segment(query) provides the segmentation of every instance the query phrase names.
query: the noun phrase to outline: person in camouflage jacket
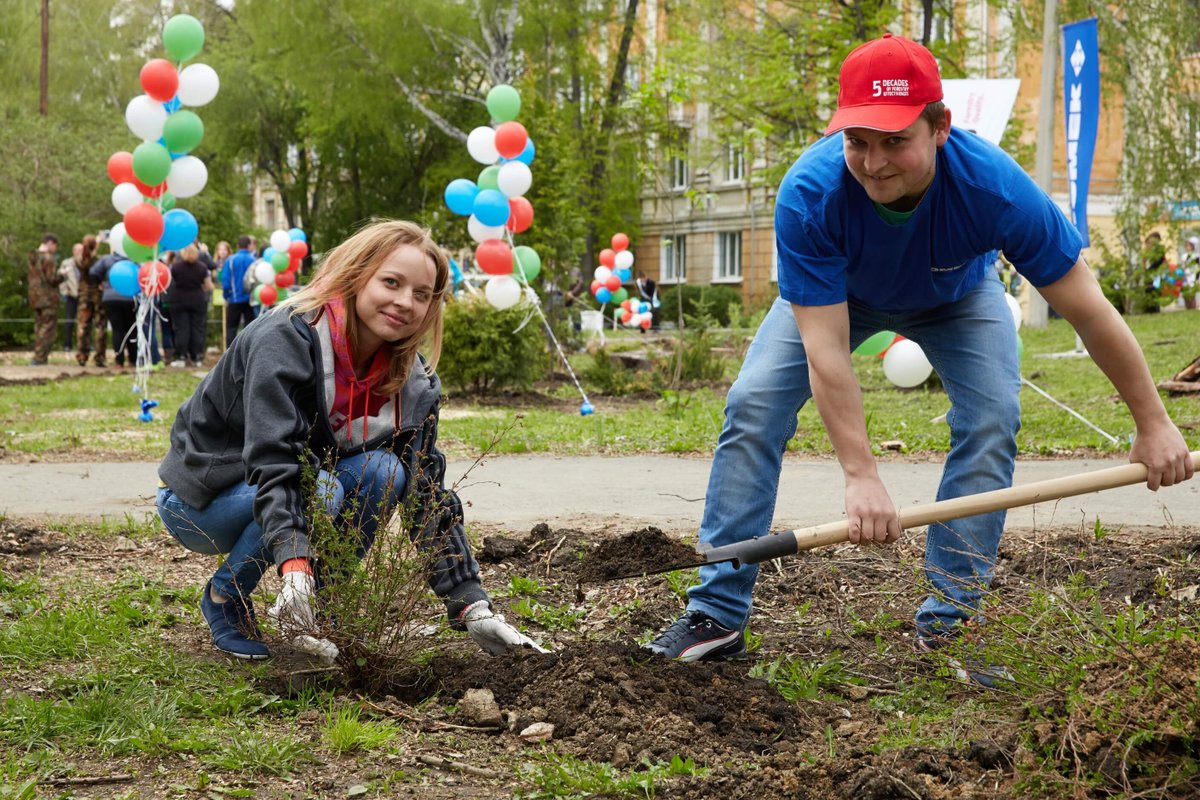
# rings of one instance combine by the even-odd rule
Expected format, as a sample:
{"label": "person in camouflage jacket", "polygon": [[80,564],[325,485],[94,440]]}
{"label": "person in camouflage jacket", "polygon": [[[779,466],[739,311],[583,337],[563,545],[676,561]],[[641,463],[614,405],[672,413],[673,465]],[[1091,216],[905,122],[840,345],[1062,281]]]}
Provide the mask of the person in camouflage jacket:
{"label": "person in camouflage jacket", "polygon": [[42,244],[29,254],[28,287],[28,298],[35,317],[35,340],[34,355],[30,365],[44,365],[48,363],[49,353],[54,344],[60,300],[58,286],[65,278],[58,273],[56,255],[59,239],[53,234],[43,235]]}

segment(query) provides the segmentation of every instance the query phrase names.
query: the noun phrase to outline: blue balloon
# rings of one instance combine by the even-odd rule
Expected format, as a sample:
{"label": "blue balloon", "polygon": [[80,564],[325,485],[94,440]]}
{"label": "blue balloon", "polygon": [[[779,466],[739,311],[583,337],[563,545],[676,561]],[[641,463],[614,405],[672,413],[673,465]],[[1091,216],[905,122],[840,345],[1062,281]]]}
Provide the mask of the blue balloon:
{"label": "blue balloon", "polygon": [[533,140],[531,138],[527,138],[527,142],[522,152],[515,157],[515,160],[521,161],[527,165],[530,165],[534,159],[536,150]]}
{"label": "blue balloon", "polygon": [[161,250],[179,250],[194,242],[198,235],[198,225],[194,216],[189,212],[183,209],[172,209],[163,215],[164,228],[159,243]]}
{"label": "blue balloon", "polygon": [[618,269],[614,271],[622,284],[628,283],[632,281],[632,271],[629,269]]}
{"label": "blue balloon", "polygon": [[464,280],[463,274],[459,265],[454,258],[449,259],[449,264],[453,280],[453,285],[456,286]]}
{"label": "blue balloon", "polygon": [[639,313],[647,313],[651,311],[651,306],[649,302],[641,302],[639,305]]}
{"label": "blue balloon", "polygon": [[163,108],[170,114],[180,109],[182,104],[177,95],[170,100],[162,103]]}
{"label": "blue balloon", "polygon": [[596,292],[595,296],[596,300],[602,304],[608,304],[612,299],[612,292],[606,287],[601,287]]}
{"label": "blue balloon", "polygon": [[293,228],[288,231],[289,239],[293,241],[308,241],[304,231],[298,228]]}
{"label": "blue balloon", "polygon": [[498,190],[492,189],[486,189],[478,192],[473,201],[472,212],[481,223],[490,226],[498,226],[503,225],[507,222],[510,212],[508,197]]}
{"label": "blue balloon", "polygon": [[129,260],[123,260],[113,265],[110,269],[108,275],[108,282],[117,293],[127,297],[135,297],[140,291],[140,286],[138,280],[138,265]]}
{"label": "blue balloon", "polygon": [[463,216],[469,216],[473,211],[473,204],[480,191],[479,187],[469,179],[460,178],[451,181],[447,186],[444,193],[444,199],[447,205],[453,213]]}
{"label": "blue balloon", "polygon": [[277,251],[273,247],[267,246],[263,251],[261,258],[266,261],[270,262]]}
{"label": "blue balloon", "polygon": [[586,401],[581,402],[580,408],[580,412],[581,416],[585,416],[590,415],[594,412],[594,408],[590,403]]}

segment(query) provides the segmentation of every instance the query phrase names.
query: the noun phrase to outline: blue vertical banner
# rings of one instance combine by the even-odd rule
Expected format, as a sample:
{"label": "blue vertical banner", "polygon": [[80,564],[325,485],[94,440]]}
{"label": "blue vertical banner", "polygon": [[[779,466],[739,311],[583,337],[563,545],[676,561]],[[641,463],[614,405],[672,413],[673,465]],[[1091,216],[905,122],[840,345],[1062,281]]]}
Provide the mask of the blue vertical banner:
{"label": "blue vertical banner", "polygon": [[1072,220],[1081,234],[1085,248],[1090,244],[1087,219],[1087,199],[1098,128],[1100,101],[1100,82],[1097,19],[1091,18],[1061,26],[1063,47],[1064,100],[1069,204]]}

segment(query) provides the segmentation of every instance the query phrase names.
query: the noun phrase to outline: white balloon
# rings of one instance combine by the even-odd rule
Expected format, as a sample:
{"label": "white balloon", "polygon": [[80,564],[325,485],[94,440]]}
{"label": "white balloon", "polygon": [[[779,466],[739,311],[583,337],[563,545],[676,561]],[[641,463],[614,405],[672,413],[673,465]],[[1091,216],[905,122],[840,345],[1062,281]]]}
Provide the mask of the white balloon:
{"label": "white balloon", "polygon": [[146,141],[157,141],[163,134],[163,127],[169,115],[161,103],[146,95],[141,95],[132,99],[127,106],[125,113],[125,119],[130,130],[137,136]]}
{"label": "white balloon", "polygon": [[919,345],[911,340],[905,339],[894,344],[888,349],[883,361],[883,367],[885,374],[892,383],[903,388],[911,388],[921,384],[932,374],[932,367]]}
{"label": "white balloon", "polygon": [[467,149],[472,158],[480,163],[490,165],[495,163],[500,157],[495,145],[495,131],[491,127],[480,126],[470,132],[467,142]]}
{"label": "white balloon", "polygon": [[1007,305],[1012,316],[1015,329],[1019,329],[1023,320],[1023,313],[1019,302],[1013,295],[1005,293],[1005,296]]}
{"label": "white balloon", "polygon": [[498,187],[507,197],[512,198],[523,196],[530,189],[532,182],[532,174],[530,168],[521,161],[511,161],[501,166],[497,177]]}
{"label": "white balloon", "polygon": [[467,225],[469,234],[475,242],[481,243],[489,239],[499,239],[503,240],[505,231],[505,226],[489,226],[479,221],[477,217],[473,214],[469,217]]}
{"label": "white balloon", "polygon": [[123,222],[119,222],[110,229],[109,236],[109,242],[112,251],[120,255],[125,255],[123,247],[124,238],[126,234],[125,227]]}
{"label": "white balloon", "polygon": [[291,240],[287,231],[283,230],[276,230],[270,234],[269,242],[270,246],[278,252],[287,252],[290,245]]}
{"label": "white balloon", "polygon": [[168,190],[177,198],[185,198],[193,196],[202,191],[207,181],[208,176],[207,169],[203,161],[194,156],[187,155],[175,160],[172,164],[167,180]]}
{"label": "white balloon", "polygon": [[634,260],[634,256],[632,252],[628,250],[617,251],[615,255],[615,267],[618,269],[629,269],[633,266]]}
{"label": "white balloon", "polygon": [[195,63],[184,68],[179,74],[179,83],[177,91],[177,97],[182,105],[196,107],[205,105],[215,98],[218,92],[220,83],[217,73],[210,66],[200,63]]}
{"label": "white balloon", "polygon": [[485,287],[485,295],[488,301],[495,307],[499,309],[506,309],[518,303],[522,294],[520,285],[511,275],[500,275],[490,278]]}
{"label": "white balloon", "polygon": [[129,209],[143,201],[143,197],[140,190],[133,183],[122,183],[115,186],[112,191],[111,196],[112,203],[116,211],[120,214],[124,215]]}
{"label": "white balloon", "polygon": [[632,314],[629,320],[626,324],[630,327],[635,327],[640,326],[642,320],[642,316],[640,313]]}
{"label": "white balloon", "polygon": [[600,266],[595,268],[594,273],[594,278],[599,281],[604,282],[612,275],[612,270],[605,266]]}
{"label": "white balloon", "polygon": [[277,274],[270,262],[263,260],[259,260],[254,266],[254,279],[261,284],[273,285]]}

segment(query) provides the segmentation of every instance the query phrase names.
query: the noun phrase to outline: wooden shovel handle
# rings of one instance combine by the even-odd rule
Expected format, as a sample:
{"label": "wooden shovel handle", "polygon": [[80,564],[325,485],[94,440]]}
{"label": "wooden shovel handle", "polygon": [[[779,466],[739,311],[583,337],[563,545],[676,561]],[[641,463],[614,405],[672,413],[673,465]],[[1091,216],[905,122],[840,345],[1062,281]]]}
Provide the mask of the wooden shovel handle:
{"label": "wooden shovel handle", "polygon": [[[1001,510],[1136,484],[1147,480],[1148,468],[1140,462],[1053,479],[905,508],[899,512],[900,527],[906,529]],[[796,538],[797,551],[839,543],[848,540],[848,521],[841,521],[798,529],[789,532]],[[1194,467],[1200,470],[1200,450],[1189,453]]]}

